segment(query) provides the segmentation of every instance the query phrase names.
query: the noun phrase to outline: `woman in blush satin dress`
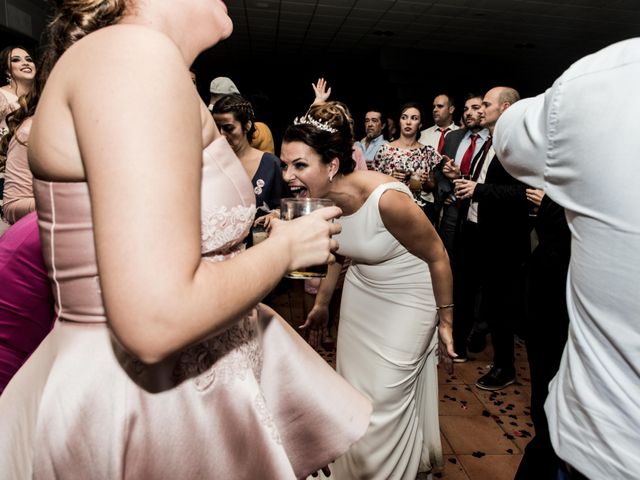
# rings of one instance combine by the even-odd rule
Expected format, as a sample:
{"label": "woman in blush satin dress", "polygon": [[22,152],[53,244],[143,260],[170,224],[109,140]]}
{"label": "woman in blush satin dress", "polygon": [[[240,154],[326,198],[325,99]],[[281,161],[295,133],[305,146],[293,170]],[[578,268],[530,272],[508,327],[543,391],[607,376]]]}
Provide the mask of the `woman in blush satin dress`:
{"label": "woman in blush satin dress", "polygon": [[242,242],[254,218],[255,198],[249,179],[196,92],[187,69],[198,54],[228,36],[233,28],[224,3],[216,0],[58,0],[51,25],[41,73],[47,80],[29,138],[29,154],[45,261],[53,285],[57,318],[54,328],[8,384],[0,400],[0,478],[155,479],[183,478],[296,479],[312,473],[342,454],[367,429],[370,404],[340,377],[280,318],[258,302],[288,270],[332,260],[340,225],[329,221],[341,213],[337,207],[326,208],[295,222],[274,222],[270,238],[245,252]]}
{"label": "woman in blush satin dress", "polygon": [[[452,282],[448,256],[433,227],[415,202],[406,185],[378,172],[355,171],[351,153],[353,139],[346,110],[339,103],[330,102],[314,107],[285,131],[281,153],[284,177],[295,195],[302,197],[322,197],[332,199],[344,214],[339,220],[343,227],[339,237],[339,259],[346,255],[352,262],[345,277],[337,342],[337,371],[373,402],[373,411],[368,431],[331,469],[336,480],[366,479],[393,480],[415,479],[418,472],[428,472],[443,466],[439,432],[436,360],[438,331],[440,338],[440,358],[450,370],[454,354],[452,336]],[[303,327],[320,327],[326,323],[330,299],[340,272],[340,261],[329,267],[329,273],[321,283],[315,303]]]}

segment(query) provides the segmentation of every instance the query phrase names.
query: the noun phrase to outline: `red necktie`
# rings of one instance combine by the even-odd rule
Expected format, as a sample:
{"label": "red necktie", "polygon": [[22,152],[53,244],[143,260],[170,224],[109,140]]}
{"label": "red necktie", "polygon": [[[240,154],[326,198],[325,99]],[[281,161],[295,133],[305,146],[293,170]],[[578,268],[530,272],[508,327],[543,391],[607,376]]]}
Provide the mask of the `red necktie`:
{"label": "red necktie", "polygon": [[444,129],[440,128],[437,129],[441,132],[440,140],[439,138],[438,148],[437,149],[439,153],[441,153],[444,143],[446,132],[448,132],[450,128],[448,127]]}
{"label": "red necktie", "polygon": [[474,133],[470,136],[471,142],[464,154],[461,161],[460,170],[462,175],[469,175],[470,168],[476,145],[477,139],[479,135]]}

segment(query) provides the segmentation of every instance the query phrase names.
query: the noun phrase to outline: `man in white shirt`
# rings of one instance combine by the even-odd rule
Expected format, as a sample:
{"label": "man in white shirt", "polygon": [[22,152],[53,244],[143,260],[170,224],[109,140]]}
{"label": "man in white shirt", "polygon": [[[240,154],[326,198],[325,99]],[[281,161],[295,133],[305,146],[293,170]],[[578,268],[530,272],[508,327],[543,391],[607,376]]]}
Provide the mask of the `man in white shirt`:
{"label": "man in white shirt", "polygon": [[430,145],[440,152],[444,144],[444,138],[450,132],[459,128],[453,121],[453,114],[455,110],[452,98],[446,94],[438,94],[433,101],[433,108],[432,113],[435,124],[433,126],[421,131],[419,142],[424,145]]}
{"label": "man in white shirt", "polygon": [[551,383],[545,407],[553,446],[559,456],[584,475],[593,479],[639,479],[640,474],[640,190],[636,185],[640,174],[640,137],[637,133],[637,116],[640,105],[637,86],[640,81],[640,38],[615,44],[576,62],[545,93],[517,104],[500,119],[495,132],[496,150],[508,171],[525,182],[541,190],[565,209],[572,239],[567,289],[567,305],[570,321],[569,334],[558,373]]}
{"label": "man in white shirt", "polygon": [[383,136],[383,132],[385,125],[382,121],[382,112],[374,109],[366,112],[365,119],[365,126],[366,136],[360,141],[355,144],[363,150],[368,169],[369,168],[382,144],[387,143]]}

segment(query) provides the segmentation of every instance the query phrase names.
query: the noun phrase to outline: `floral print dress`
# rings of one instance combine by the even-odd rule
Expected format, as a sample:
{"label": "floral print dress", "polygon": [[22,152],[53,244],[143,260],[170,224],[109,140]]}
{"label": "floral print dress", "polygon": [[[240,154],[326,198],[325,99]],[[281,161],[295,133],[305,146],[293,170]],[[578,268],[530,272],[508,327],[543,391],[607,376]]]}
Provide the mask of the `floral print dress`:
{"label": "floral print dress", "polygon": [[[427,146],[421,145],[416,148],[402,148],[394,146],[390,144],[383,144],[378,151],[373,161],[372,169],[391,176],[395,170],[402,170],[410,174],[416,173],[431,172],[440,162],[442,158],[440,154],[431,146]],[[414,199],[419,206],[423,206],[425,201],[429,201],[428,196],[433,196],[426,192],[412,191]]]}

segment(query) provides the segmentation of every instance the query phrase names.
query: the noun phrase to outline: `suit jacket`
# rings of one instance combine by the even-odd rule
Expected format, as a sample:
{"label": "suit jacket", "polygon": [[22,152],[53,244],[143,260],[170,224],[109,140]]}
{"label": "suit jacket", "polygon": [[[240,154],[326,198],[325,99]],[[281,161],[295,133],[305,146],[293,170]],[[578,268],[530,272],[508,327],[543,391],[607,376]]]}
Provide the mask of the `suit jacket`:
{"label": "suit jacket", "polygon": [[[442,204],[447,197],[453,193],[454,188],[453,183],[449,179],[445,177],[442,171],[445,162],[443,160],[437,167],[434,173],[436,183],[436,187],[434,193],[436,204]],[[468,130],[462,128],[450,132],[446,135],[441,154],[453,159],[454,159],[458,148],[467,131]]]}
{"label": "suit jacket", "polygon": [[[483,250],[485,254],[492,257],[520,263],[526,259],[530,252],[530,238],[529,203],[526,198],[526,186],[507,173],[498,158],[494,156],[488,168],[484,183],[477,183],[472,200],[478,203],[478,227],[483,240]],[[459,217],[460,221],[466,220],[471,201],[467,200],[462,203]]]}

